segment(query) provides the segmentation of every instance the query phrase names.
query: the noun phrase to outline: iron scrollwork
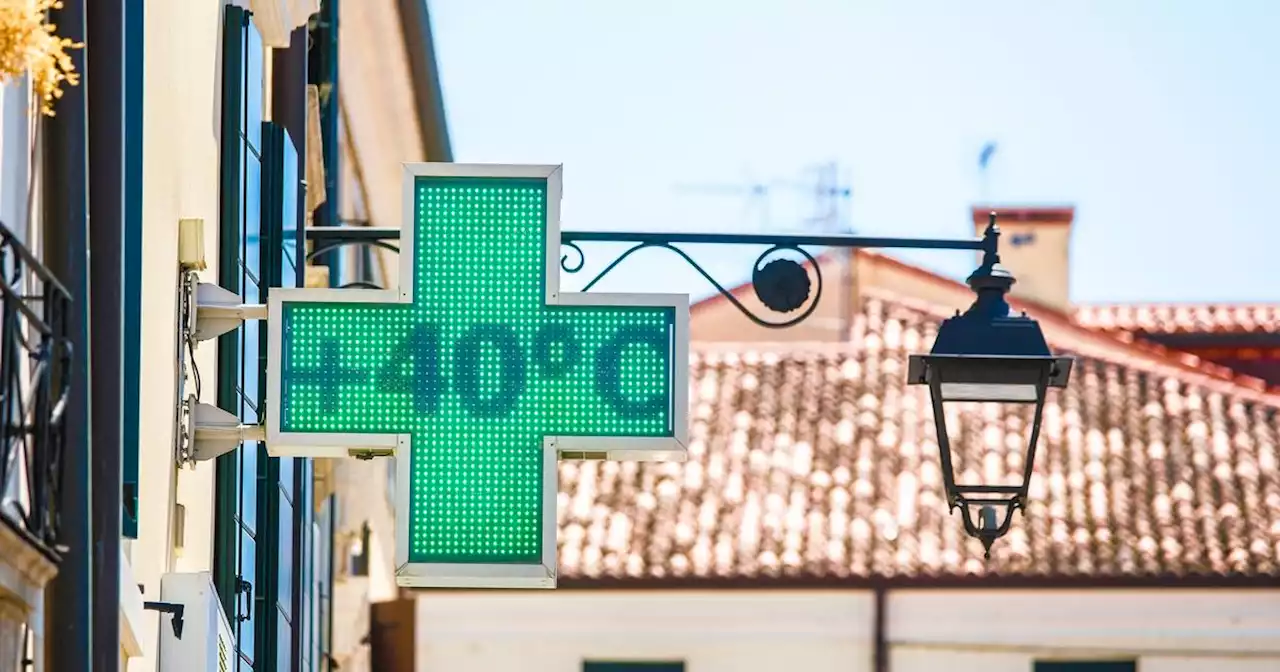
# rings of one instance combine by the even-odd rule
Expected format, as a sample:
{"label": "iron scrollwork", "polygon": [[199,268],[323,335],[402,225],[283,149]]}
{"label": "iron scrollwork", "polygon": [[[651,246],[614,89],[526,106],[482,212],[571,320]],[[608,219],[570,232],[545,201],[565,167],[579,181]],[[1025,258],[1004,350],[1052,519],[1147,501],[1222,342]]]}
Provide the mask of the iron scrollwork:
{"label": "iron scrollwork", "polygon": [[[589,291],[631,255],[645,249],[662,249],[676,254],[694,269],[721,295],[746,317],[761,327],[777,329],[792,327],[808,318],[819,304],[823,289],[823,279],[820,265],[815,257],[801,246],[787,243],[774,244],[762,252],[753,263],[752,284],[757,297],[765,307],[776,313],[785,314],[801,310],[799,314],[784,320],[773,320],[763,317],[744,304],[735,293],[717,280],[687,252],[669,241],[661,240],[646,240],[634,244],[611,262],[585,285],[581,291]],[[571,254],[561,254],[560,263],[562,271],[571,274],[581,272],[585,266],[585,253],[576,241],[562,241],[562,246],[576,253],[576,260],[571,264]],[[804,263],[779,255],[783,253],[797,254],[804,259]],[[812,269],[814,278],[811,282],[806,266]]]}
{"label": "iron scrollwork", "polygon": [[[821,299],[823,280],[820,263],[805,247],[846,249],[873,248],[969,250],[995,254],[999,230],[992,226],[982,237],[966,239],[929,239],[849,235],[676,233],[581,231],[561,231],[560,244],[571,252],[560,255],[560,266],[563,272],[573,274],[583,271],[586,261],[581,242],[626,243],[632,244],[585,285],[581,291],[589,291],[625,260],[640,250],[655,248],[672,252],[691,266],[722,296],[753,323],[766,328],[783,329],[797,325],[812,315]],[[784,320],[768,319],[749,308],[736,294],[718,281],[679,244],[750,245],[766,247],[753,264],[751,282],[756,296],[765,307],[777,314],[799,313]],[[318,227],[307,230],[307,238],[315,243],[316,249],[306,257],[310,259],[346,245],[372,245],[394,251],[399,249],[388,241],[400,239],[398,228],[354,227]],[[798,254],[802,262],[792,258]]]}
{"label": "iron scrollwork", "polygon": [[67,317],[72,301],[70,293],[9,229],[0,222],[0,514],[54,558],[58,548],[58,492],[65,435],[64,412],[72,382],[70,375],[72,352],[69,339]]}

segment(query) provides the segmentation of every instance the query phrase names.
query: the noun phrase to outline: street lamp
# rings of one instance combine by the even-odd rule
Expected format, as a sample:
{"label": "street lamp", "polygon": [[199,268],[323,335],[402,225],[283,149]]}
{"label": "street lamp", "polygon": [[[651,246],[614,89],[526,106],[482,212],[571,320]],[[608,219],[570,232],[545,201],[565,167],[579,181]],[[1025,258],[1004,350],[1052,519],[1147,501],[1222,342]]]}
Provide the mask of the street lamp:
{"label": "street lamp", "polygon": [[[994,242],[985,249],[981,266],[966,280],[977,296],[969,310],[946,319],[940,326],[930,354],[909,356],[908,384],[929,386],[938,437],[941,467],[950,511],[960,508],[966,532],[982,541],[987,559],[994,541],[1009,531],[1014,511],[1025,508],[1047,388],[1065,388],[1074,361],[1069,357],[1056,357],[1051,353],[1038,323],[1025,315],[1011,315],[1005,296],[1015,279],[1000,264],[994,241],[1000,235],[993,216],[984,237]],[[1034,416],[1019,485],[957,483],[944,407],[948,402],[989,402],[1013,404],[1034,404]],[[978,507],[977,522],[971,510]]]}

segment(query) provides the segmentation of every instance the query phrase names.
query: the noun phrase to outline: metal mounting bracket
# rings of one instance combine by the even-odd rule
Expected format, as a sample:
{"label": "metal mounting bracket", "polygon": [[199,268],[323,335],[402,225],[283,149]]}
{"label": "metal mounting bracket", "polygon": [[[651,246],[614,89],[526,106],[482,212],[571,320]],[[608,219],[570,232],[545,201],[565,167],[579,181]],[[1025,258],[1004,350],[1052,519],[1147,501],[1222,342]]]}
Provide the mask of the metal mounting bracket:
{"label": "metal mounting bracket", "polygon": [[151,610],[171,614],[172,618],[171,624],[175,637],[181,641],[184,627],[184,619],[185,605],[176,603],[164,602],[144,602],[142,607],[146,610]]}
{"label": "metal mounting bracket", "polygon": [[245,441],[264,441],[266,437],[265,427],[261,425],[242,424],[235,415],[216,406],[197,402],[191,406],[191,422],[193,430],[193,439],[191,445],[191,459],[195,461],[206,461],[230,452]]}
{"label": "metal mounting bracket", "polygon": [[211,283],[199,283],[196,288],[196,324],[192,335],[197,342],[212,339],[235,329],[246,320],[266,320],[268,311],[266,304],[241,304],[241,297],[226,289]]}
{"label": "metal mounting bracket", "polygon": [[390,449],[349,449],[348,454],[353,458],[365,461],[380,457],[390,457],[394,456],[394,450]]}

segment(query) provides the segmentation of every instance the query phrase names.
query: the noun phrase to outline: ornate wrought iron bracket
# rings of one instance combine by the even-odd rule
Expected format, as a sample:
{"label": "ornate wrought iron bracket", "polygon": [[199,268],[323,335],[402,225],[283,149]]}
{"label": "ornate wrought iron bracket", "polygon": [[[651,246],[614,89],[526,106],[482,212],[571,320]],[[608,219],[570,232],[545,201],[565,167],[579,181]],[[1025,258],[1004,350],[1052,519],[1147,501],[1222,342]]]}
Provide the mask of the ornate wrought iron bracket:
{"label": "ornate wrought iron bracket", "polygon": [[[606,232],[562,232],[562,245],[577,254],[576,263],[566,253],[560,257],[561,268],[567,273],[579,273],[585,265],[585,255],[579,243],[630,243],[631,247],[617,257],[583,287],[587,292],[629,257],[640,250],[654,248],[672,251],[691,266],[720,294],[745,316],[759,326],[779,329],[794,326],[809,317],[819,304],[823,289],[821,266],[808,248],[881,248],[979,250],[995,249],[998,230],[990,226],[985,237],[968,239],[929,239],[840,235],[776,235],[752,234]],[[679,245],[763,246],[767,248],[756,258],[752,268],[751,283],[758,299],[769,310],[779,314],[800,313],[788,319],[772,320],[757,314],[714,277]],[[803,263],[782,255],[788,252],[803,258]],[[812,282],[804,265],[808,265],[814,276]]]}
{"label": "ornate wrought iron bracket", "polygon": [[[661,249],[674,253],[693,268],[721,295],[751,321],[763,327],[780,329],[797,325],[812,314],[821,299],[823,282],[820,265],[809,248],[858,249],[863,248],[975,250],[995,257],[999,232],[992,215],[991,224],[981,238],[939,239],[842,235],[785,235],[653,232],[567,231],[561,233],[561,245],[572,252],[560,255],[560,266],[568,274],[582,272],[587,262],[581,243],[626,243],[631,245],[585,284],[582,291],[589,291],[636,252],[646,249]],[[756,259],[752,267],[751,282],[757,297],[769,311],[783,315],[800,312],[794,316],[778,320],[758,315],[703,267],[682,245],[761,246],[766,248]],[[307,230],[307,239],[314,241],[315,249],[308,258],[342,246],[365,244],[398,251],[397,247],[386,241],[399,239],[399,229],[367,227],[318,227]]]}
{"label": "ornate wrought iron bracket", "polygon": [[[670,240],[612,240],[608,242],[632,242],[631,246],[596,275],[583,287],[583,291],[589,291],[633,254],[645,249],[662,249],[674,253],[700,274],[703,278],[745,316],[760,326],[771,328],[784,328],[796,325],[809,317],[818,305],[824,287],[820,266],[810,252],[799,246],[775,243],[759,255],[753,265],[752,284],[761,300],[770,310],[783,314],[801,310],[798,315],[781,321],[767,319],[756,314],[690,255]],[[570,264],[570,254],[562,255],[560,261],[561,270],[571,274],[580,272],[585,265],[585,254],[577,240],[562,240],[562,246],[568,248],[577,254],[577,262]],[[802,264],[780,255],[786,251],[800,255],[813,270],[816,282],[812,282]]]}

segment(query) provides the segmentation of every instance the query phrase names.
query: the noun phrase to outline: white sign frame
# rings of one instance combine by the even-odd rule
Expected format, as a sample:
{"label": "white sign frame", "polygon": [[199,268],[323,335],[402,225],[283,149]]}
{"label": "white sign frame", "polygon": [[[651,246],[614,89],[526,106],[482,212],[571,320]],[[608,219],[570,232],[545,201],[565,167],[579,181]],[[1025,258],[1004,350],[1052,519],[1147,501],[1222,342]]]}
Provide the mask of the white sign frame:
{"label": "white sign frame", "polygon": [[[689,295],[560,292],[560,205],[562,193],[562,166],[541,165],[405,163],[402,175],[402,221],[398,260],[399,281],[397,289],[272,288],[268,302],[268,335],[266,415],[266,449],[272,457],[347,458],[354,451],[392,451],[396,456],[396,584],[407,587],[555,588],[557,572],[556,511],[558,485],[557,464],[561,452],[605,454],[609,460],[679,462],[687,460],[688,428]],[[415,186],[418,177],[530,178],[547,180],[545,301],[547,305],[580,306],[645,306],[674,308],[674,339],[669,366],[672,389],[672,437],[544,437],[544,459],[542,564],[409,563],[408,555],[411,434],[286,433],[280,429],[282,318],[284,304],[306,302],[370,303],[412,303],[414,287]]]}

